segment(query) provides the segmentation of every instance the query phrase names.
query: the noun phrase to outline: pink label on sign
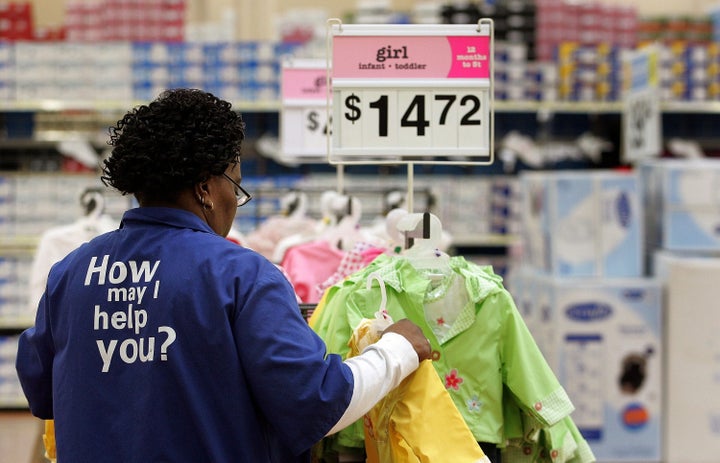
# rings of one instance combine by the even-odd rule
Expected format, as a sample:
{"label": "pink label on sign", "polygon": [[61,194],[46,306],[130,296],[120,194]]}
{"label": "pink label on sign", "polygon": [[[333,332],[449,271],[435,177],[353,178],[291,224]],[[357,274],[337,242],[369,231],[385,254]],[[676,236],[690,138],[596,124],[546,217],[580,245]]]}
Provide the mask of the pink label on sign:
{"label": "pink label on sign", "polygon": [[477,78],[490,79],[490,36],[334,36],[333,41],[333,78],[384,78],[395,79],[418,78]]}
{"label": "pink label on sign", "polygon": [[327,95],[326,88],[326,78],[327,72],[326,68],[320,69],[288,68],[283,68],[282,79],[282,98],[285,100],[293,99],[326,100]]}
{"label": "pink label on sign", "polygon": [[452,56],[452,67],[448,73],[448,77],[461,78],[482,78],[489,79],[490,75],[490,65],[489,61],[490,51],[490,42],[488,37],[464,37],[452,36],[447,38],[450,45]]}

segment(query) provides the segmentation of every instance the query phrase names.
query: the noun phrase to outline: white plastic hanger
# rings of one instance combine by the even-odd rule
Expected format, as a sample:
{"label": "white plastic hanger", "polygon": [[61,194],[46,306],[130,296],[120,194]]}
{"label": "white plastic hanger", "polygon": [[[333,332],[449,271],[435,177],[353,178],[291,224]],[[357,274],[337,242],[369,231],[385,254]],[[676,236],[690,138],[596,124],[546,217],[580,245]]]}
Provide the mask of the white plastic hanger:
{"label": "white plastic hanger", "polygon": [[387,294],[386,287],[384,281],[377,272],[373,272],[368,275],[366,282],[366,289],[371,289],[373,280],[376,280],[379,284],[381,292],[381,301],[380,306],[377,312],[375,313],[376,319],[381,319],[389,320],[390,318],[386,308],[387,304]]}
{"label": "white plastic hanger", "polygon": [[440,249],[442,234],[442,225],[438,217],[426,211],[425,213],[410,213],[398,220],[397,227],[405,236],[405,249],[403,256],[408,259],[413,266],[418,269],[444,269],[448,267],[451,257]]}
{"label": "white plastic hanger", "polygon": [[280,205],[284,216],[295,218],[301,218],[306,216],[307,212],[307,194],[299,191],[291,191],[280,198]]}
{"label": "white plastic hanger", "polygon": [[80,220],[85,230],[90,233],[95,234],[99,233],[100,221],[103,216],[105,209],[105,198],[100,190],[93,188],[88,188],[80,195],[80,203],[84,210],[84,215]]}
{"label": "white plastic hanger", "polygon": [[85,216],[96,219],[104,213],[105,205],[105,199],[102,193],[98,189],[92,188],[87,188],[82,194],[80,198],[80,202],[84,209]]}
{"label": "white plastic hanger", "polygon": [[362,206],[360,201],[357,197],[338,194],[332,201],[331,207],[336,223],[327,227],[322,233],[321,238],[336,246],[346,251],[352,249],[355,242],[361,239],[359,228],[359,224],[362,213]]}

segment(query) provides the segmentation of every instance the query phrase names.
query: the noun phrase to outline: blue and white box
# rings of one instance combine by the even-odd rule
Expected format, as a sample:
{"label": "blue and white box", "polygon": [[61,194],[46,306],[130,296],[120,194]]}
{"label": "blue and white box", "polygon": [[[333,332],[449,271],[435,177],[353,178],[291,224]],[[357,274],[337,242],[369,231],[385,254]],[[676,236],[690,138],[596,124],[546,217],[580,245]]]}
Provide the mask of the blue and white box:
{"label": "blue and white box", "polygon": [[524,243],[527,250],[527,263],[551,275],[563,277],[638,277],[643,275],[644,268],[643,259],[644,245],[642,204],[640,200],[638,180],[634,173],[610,171],[584,171],[576,171],[523,173],[521,177],[523,196]]}
{"label": "blue and white box", "polygon": [[[663,410],[663,366],[662,285],[658,280],[645,278],[627,279],[578,279],[545,277],[536,281],[536,291],[549,297],[548,314],[542,322],[551,326],[555,335],[551,346],[541,346],[542,351],[549,352],[548,361],[576,407],[572,417],[600,462],[661,462]],[[546,338],[538,342],[547,343],[550,339]]]}
{"label": "blue and white box", "polygon": [[720,453],[720,354],[720,337],[717,330],[720,325],[720,313],[717,309],[720,296],[720,258],[675,256],[666,260],[666,281],[665,376],[665,422],[663,440],[663,463],[708,463],[717,461]]}
{"label": "blue and white box", "polygon": [[648,204],[653,206],[647,210],[646,219],[651,246],[674,251],[688,251],[715,252],[720,251],[720,159],[661,159],[645,161],[640,167],[643,192]]}

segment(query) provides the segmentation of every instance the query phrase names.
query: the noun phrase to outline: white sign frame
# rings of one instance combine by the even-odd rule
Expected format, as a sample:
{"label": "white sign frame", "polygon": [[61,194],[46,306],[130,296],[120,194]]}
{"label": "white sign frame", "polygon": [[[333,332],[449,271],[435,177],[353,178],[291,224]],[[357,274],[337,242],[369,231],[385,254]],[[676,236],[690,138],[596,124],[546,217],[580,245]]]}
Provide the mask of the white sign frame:
{"label": "white sign frame", "polygon": [[[327,65],[325,59],[300,58],[287,58],[282,63],[281,89],[282,101],[279,123],[280,147],[280,160],[293,163],[326,163],[327,151],[327,137],[326,132],[330,129],[327,119],[327,91],[325,87],[328,83],[327,74]],[[296,88],[291,90],[287,88],[287,81],[293,77],[288,74],[299,72],[306,74],[308,78],[313,79],[316,73],[318,79],[322,77],[322,88],[315,82],[315,88]],[[306,98],[300,94],[304,91],[309,92]],[[312,114],[317,117],[311,119]],[[299,81],[294,83],[300,85]]]}
{"label": "white sign frame", "polygon": [[[340,20],[332,19],[328,21],[327,48],[328,85],[327,102],[328,119],[331,123],[331,135],[327,141],[327,159],[330,164],[404,164],[489,165],[494,162],[494,48],[493,23],[491,19],[481,19],[477,24],[459,25],[381,25],[359,24],[344,25]],[[477,53],[478,68],[484,66],[487,78],[463,78],[462,70],[450,77],[383,77],[373,76],[366,78],[336,72],[340,65],[333,66],[334,41],[337,37],[373,40],[403,38],[436,40],[449,37],[456,39],[486,37],[487,53]],[[377,113],[366,125],[363,119],[362,129],[355,132],[347,126],[346,118],[354,125],[360,116],[354,116],[352,106],[342,107],[352,97],[358,105],[361,98],[366,104],[365,114]],[[453,147],[442,145],[449,139],[459,145],[469,138],[478,145]],[[397,129],[396,121],[403,127],[410,127],[406,132],[416,131],[417,139]],[[402,50],[387,45],[387,59]],[[465,119],[466,124],[454,125],[465,113],[473,116]],[[480,125],[479,135],[469,135],[473,125]],[[377,143],[383,136],[389,136],[385,144]],[[428,129],[430,144],[423,138]],[[439,125],[445,125],[448,131],[442,133]],[[421,66],[414,62],[401,66]],[[406,146],[399,146],[396,141],[403,142]],[[432,115],[425,117],[425,110]],[[369,112],[368,107],[377,109]],[[448,59],[452,64],[452,55]]]}

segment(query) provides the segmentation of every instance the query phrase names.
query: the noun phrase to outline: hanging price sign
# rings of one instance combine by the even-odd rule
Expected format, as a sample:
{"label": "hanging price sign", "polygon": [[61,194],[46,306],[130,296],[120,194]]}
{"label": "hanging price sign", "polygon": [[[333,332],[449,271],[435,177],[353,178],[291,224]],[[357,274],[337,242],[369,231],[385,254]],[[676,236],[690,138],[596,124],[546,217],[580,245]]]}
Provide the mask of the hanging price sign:
{"label": "hanging price sign", "polygon": [[492,20],[482,20],[476,25],[357,25],[329,24],[332,90],[328,94],[331,104],[332,133],[328,156],[331,162],[350,163],[357,159],[388,160],[411,160],[421,162],[444,158],[446,163],[488,164],[493,162],[492,143],[493,92],[492,87]]}
{"label": "hanging price sign", "polygon": [[327,154],[327,150],[329,131],[327,104],[327,62],[323,59],[318,60],[308,59],[293,59],[284,61],[282,68],[281,85],[282,102],[280,122],[281,154],[283,160],[304,162],[319,161],[325,161]]}
{"label": "hanging price sign", "polygon": [[635,162],[645,158],[658,156],[662,147],[662,126],[659,89],[658,88],[658,51],[656,47],[649,46],[627,53],[623,63],[625,84],[626,88],[623,112],[623,157],[626,162]]}

